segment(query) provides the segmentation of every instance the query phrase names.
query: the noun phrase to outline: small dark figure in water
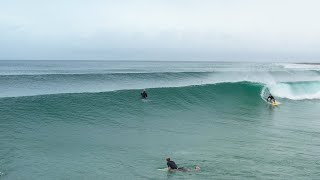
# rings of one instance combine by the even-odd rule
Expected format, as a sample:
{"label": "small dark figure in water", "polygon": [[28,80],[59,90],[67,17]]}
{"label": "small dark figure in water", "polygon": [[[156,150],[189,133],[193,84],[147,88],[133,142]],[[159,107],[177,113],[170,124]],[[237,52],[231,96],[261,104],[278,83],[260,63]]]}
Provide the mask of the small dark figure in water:
{"label": "small dark figure in water", "polygon": [[171,161],[170,158],[166,158],[168,169],[169,170],[174,170],[178,169],[178,168],[174,161]]}
{"label": "small dark figure in water", "polygon": [[275,103],[275,99],[270,93],[267,99],[268,102]]}
{"label": "small dark figure in water", "polygon": [[146,99],[148,96],[145,89],[141,92],[141,97],[144,99]]}
{"label": "small dark figure in water", "polygon": [[[170,158],[166,158],[168,170],[171,171],[184,171],[182,172],[192,171],[192,169],[182,167],[178,167],[173,160],[172,162]],[[200,170],[200,167],[199,166],[195,166],[195,169],[193,170],[198,171]]]}

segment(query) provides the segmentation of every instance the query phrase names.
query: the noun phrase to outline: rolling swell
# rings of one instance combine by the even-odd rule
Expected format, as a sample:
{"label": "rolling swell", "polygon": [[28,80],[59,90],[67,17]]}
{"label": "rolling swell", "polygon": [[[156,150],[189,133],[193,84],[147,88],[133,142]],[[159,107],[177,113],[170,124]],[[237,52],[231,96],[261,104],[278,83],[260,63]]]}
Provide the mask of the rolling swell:
{"label": "rolling swell", "polygon": [[8,104],[8,108],[13,103],[24,103],[28,104],[30,101],[39,106],[31,108],[35,109],[47,106],[73,107],[83,103],[84,108],[96,108],[100,106],[104,107],[108,106],[110,112],[117,111],[113,108],[120,108],[126,106],[132,106],[128,109],[134,109],[142,104],[147,103],[155,104],[158,106],[165,108],[191,108],[191,106],[201,106],[203,107],[214,104],[218,105],[222,103],[231,105],[244,102],[252,104],[260,104],[260,93],[263,87],[262,84],[247,82],[240,82],[236,83],[223,83],[207,85],[163,88],[154,88],[148,89],[149,97],[146,101],[140,101],[140,90],[123,90],[106,92],[90,93],[73,93],[57,94],[19,97],[15,97],[1,98],[1,103]]}
{"label": "rolling swell", "polygon": [[[32,96],[5,98],[0,98],[0,112],[2,116],[8,122],[15,121],[11,117],[20,117],[18,124],[30,121],[28,126],[41,129],[38,124],[41,124],[50,127],[54,124],[64,124],[63,127],[72,124],[82,124],[89,127],[94,126],[100,126],[115,127],[115,133],[122,128],[130,128],[139,129],[141,123],[153,122],[156,123],[181,123],[181,119],[191,118],[195,120],[210,117],[221,123],[228,120],[232,121],[237,116],[241,115],[244,121],[250,121],[255,118],[260,116],[261,109],[265,109],[265,104],[260,98],[259,94],[263,86],[259,84],[255,84],[247,82],[241,83],[225,83],[210,85],[180,87],[148,89],[149,97],[147,100],[140,100],[140,90],[124,90],[108,92],[92,93],[79,93],[59,94]],[[184,132],[184,130],[174,129],[160,129],[160,131],[179,131]],[[177,118],[177,114],[182,117]],[[84,129],[78,131],[87,131]]]}
{"label": "rolling swell", "polygon": [[[37,71],[30,74],[27,73],[5,74],[0,75],[0,97],[9,97],[32,96],[49,94],[84,93],[108,92],[112,91],[141,89],[146,88],[151,89],[177,87],[182,87],[202,85],[215,85],[220,88],[222,83],[239,83],[246,82],[254,84],[257,83],[265,86],[264,90],[271,93],[278,98],[286,98],[291,100],[320,99],[320,86],[319,71],[312,69],[300,69],[295,65],[288,69],[271,68],[263,69],[266,67],[261,66],[262,70],[257,67],[247,67],[244,69],[236,69],[233,67],[219,69],[197,68],[165,69],[159,72],[155,66],[151,70],[145,69],[142,72],[141,69],[128,71],[124,69],[101,69],[97,71],[92,70],[88,71],[83,69],[81,71],[73,69],[56,70],[42,73]],[[264,92],[260,92],[259,94],[264,94]]]}
{"label": "rolling swell", "polygon": [[[234,82],[209,82],[204,79],[210,79],[214,73],[187,72],[183,72],[179,73],[146,73],[104,74],[66,74],[29,75],[20,75],[0,76],[0,84],[5,84],[2,88],[4,92],[0,95],[4,97],[18,97],[43,95],[84,93],[96,93],[103,92],[112,94],[112,91],[130,92],[131,91],[139,91],[138,89],[146,88],[146,87],[152,91],[158,91],[158,89],[173,88],[184,90],[191,86],[197,87],[203,91],[197,94],[212,94],[213,92],[206,92],[206,89],[199,88],[202,86],[213,87],[216,91],[219,89],[225,89],[218,94],[215,95],[224,96],[227,91],[230,94],[235,93],[232,88],[243,86],[258,86],[263,87],[259,93],[255,93],[254,95],[260,94],[261,98],[265,98],[266,94],[270,93],[279,98],[284,98],[292,100],[320,99],[320,81],[306,81],[284,82],[274,82],[270,84],[262,82],[234,80]],[[157,80],[156,84],[151,83],[153,79]],[[23,87],[34,90],[30,92]],[[11,84],[15,85],[12,87],[7,87]],[[227,86],[233,84],[234,87]],[[250,93],[250,89],[245,89]],[[190,96],[195,93],[190,92]],[[141,80],[146,82],[141,82]]]}

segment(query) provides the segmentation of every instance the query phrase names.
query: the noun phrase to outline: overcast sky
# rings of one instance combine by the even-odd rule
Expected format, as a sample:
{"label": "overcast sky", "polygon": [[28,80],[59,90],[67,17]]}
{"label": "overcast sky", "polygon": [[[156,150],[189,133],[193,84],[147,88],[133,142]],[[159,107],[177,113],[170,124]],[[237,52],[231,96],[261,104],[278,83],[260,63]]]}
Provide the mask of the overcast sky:
{"label": "overcast sky", "polygon": [[0,59],[59,59],[130,60],[204,60],[259,61],[307,61],[320,62],[320,1],[314,0],[165,0],[53,0],[0,0]]}

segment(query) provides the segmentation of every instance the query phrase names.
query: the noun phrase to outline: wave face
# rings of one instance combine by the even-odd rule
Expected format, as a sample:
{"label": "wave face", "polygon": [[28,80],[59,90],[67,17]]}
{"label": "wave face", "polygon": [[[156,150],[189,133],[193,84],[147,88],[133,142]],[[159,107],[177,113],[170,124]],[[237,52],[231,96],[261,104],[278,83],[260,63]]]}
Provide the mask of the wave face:
{"label": "wave face", "polygon": [[[319,149],[320,137],[319,126],[319,112],[320,104],[312,101],[304,101],[300,103],[293,103],[288,100],[282,99],[283,106],[275,107],[269,106],[260,99],[260,92],[265,88],[264,84],[248,82],[238,82],[234,83],[222,83],[207,85],[148,89],[149,97],[146,101],[139,98],[140,90],[125,90],[95,93],[78,93],[31,96],[15,98],[0,98],[0,113],[2,118],[0,122],[1,139],[0,158],[3,164],[0,168],[4,179],[21,179],[25,177],[53,179],[77,179],[81,178],[90,179],[160,179],[167,179],[168,174],[156,170],[166,167],[164,157],[169,155],[181,166],[192,168],[196,165],[201,165],[202,171],[198,173],[183,173],[171,174],[182,179],[209,179],[213,177],[232,179],[248,179],[249,174],[258,179],[267,179],[271,176],[280,179],[308,178],[317,179],[319,166],[314,166],[320,159],[315,149]],[[251,174],[252,166],[259,170]]]}
{"label": "wave face", "polygon": [[76,61],[2,61],[0,64],[0,97],[8,97],[29,96],[49,94],[96,92],[101,92],[121,90],[167,87],[179,87],[210,84],[237,82],[249,82],[262,84],[272,93],[277,97],[282,98],[287,98],[292,100],[315,99],[319,99],[320,73],[319,65],[301,64],[274,64],[252,63],[223,63],[201,62],[128,62]]}

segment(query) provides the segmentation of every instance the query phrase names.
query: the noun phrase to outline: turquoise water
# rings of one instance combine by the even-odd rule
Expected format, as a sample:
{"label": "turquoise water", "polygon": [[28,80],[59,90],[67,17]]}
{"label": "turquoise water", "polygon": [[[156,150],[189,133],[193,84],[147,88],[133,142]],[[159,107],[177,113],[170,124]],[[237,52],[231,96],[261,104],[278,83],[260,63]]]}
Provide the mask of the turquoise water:
{"label": "turquoise water", "polygon": [[[320,99],[320,67],[316,65],[290,64],[236,63],[190,62],[123,62],[57,61],[1,61],[0,69],[0,179],[213,179],[318,179],[320,175]],[[165,157],[169,156],[180,166],[192,168],[196,165],[202,167],[200,172],[181,172],[171,173],[161,170],[166,167]],[[270,91],[282,104],[277,107],[270,106],[262,99]],[[140,88],[147,88],[149,97],[146,101],[139,98]]]}

